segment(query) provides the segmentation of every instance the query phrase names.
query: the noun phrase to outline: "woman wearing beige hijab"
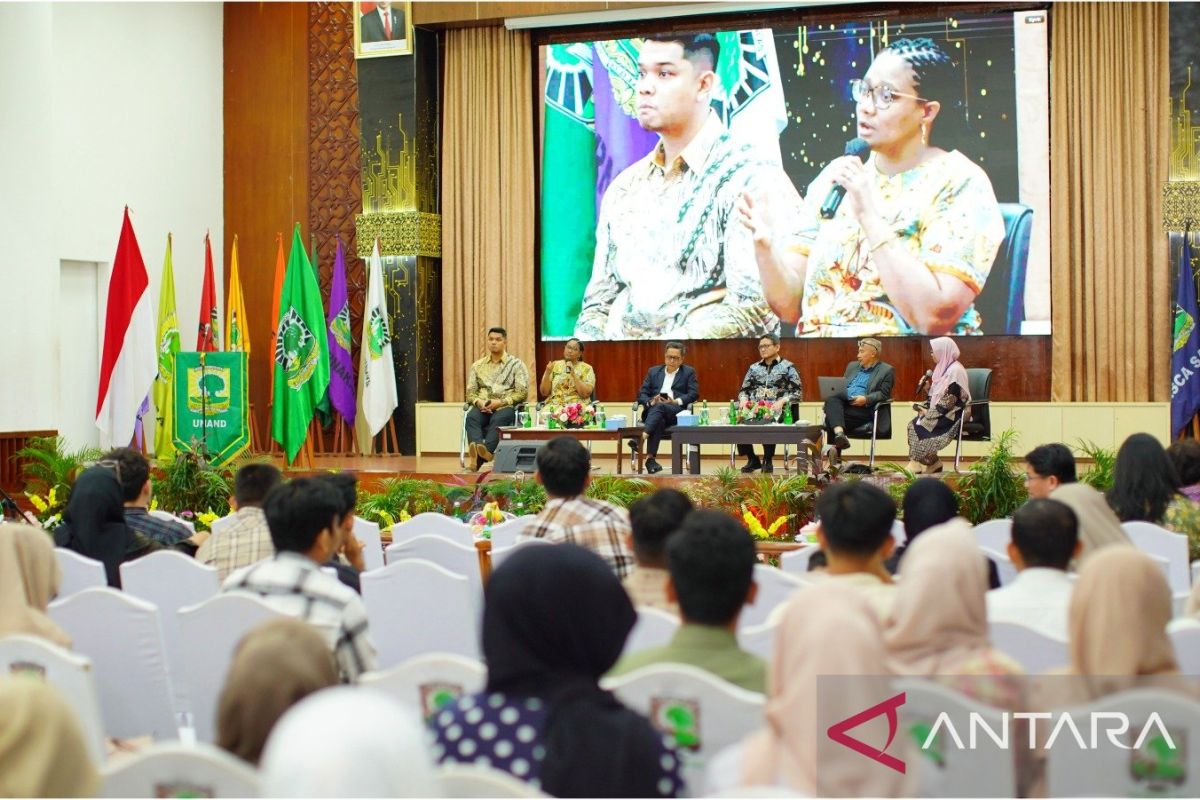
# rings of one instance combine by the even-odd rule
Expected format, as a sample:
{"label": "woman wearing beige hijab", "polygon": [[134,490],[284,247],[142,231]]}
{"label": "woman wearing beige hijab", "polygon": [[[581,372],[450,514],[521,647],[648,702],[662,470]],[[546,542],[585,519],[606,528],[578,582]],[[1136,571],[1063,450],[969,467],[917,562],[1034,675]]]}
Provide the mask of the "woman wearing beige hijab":
{"label": "woman wearing beige hijab", "polygon": [[39,678],[19,675],[0,677],[0,797],[93,797],[99,789],[99,776],[91,761],[81,725],[67,702],[56,689]]}
{"label": "woman wearing beige hijab", "polygon": [[291,618],[280,618],[260,625],[243,638],[236,651],[218,703],[217,745],[250,763],[257,765],[267,738],[278,719],[292,706],[311,693],[338,683],[338,673],[332,650],[320,633],[307,623]]}
{"label": "woman wearing beige hijab", "polygon": [[1061,484],[1051,492],[1050,498],[1068,505],[1077,516],[1079,540],[1081,548],[1077,563],[1081,564],[1093,553],[1103,547],[1114,544],[1132,545],[1130,540],[1103,494],[1091,486],[1080,482]]}
{"label": "woman wearing beige hijab", "polygon": [[45,530],[22,524],[0,524],[0,636],[15,634],[27,634],[40,637],[63,647],[70,647],[71,641],[68,635],[45,615],[45,609],[57,593],[61,580],[61,569],[55,556],[53,543]]}

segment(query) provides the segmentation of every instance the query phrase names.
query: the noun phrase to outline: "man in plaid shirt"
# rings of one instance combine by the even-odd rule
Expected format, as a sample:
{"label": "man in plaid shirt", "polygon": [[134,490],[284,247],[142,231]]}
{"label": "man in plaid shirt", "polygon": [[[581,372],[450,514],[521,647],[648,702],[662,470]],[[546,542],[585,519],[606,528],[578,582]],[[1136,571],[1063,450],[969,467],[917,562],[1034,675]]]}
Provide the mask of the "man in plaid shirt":
{"label": "man in plaid shirt", "polygon": [[626,510],[607,502],[585,497],[584,492],[590,480],[590,454],[578,440],[570,436],[559,436],[549,441],[539,449],[536,459],[536,479],[543,485],[549,498],[543,509],[526,527],[518,539],[542,538],[555,543],[571,543],[593,551],[612,567],[619,578],[625,578],[634,567],[634,560],[625,543],[632,532]]}
{"label": "man in plaid shirt", "polygon": [[215,567],[218,571],[219,579],[223,581],[235,570],[273,556],[275,552],[263,506],[267,494],[282,482],[281,472],[271,464],[255,463],[241,467],[235,477],[235,496],[236,512],[200,547],[195,559],[203,564]]}

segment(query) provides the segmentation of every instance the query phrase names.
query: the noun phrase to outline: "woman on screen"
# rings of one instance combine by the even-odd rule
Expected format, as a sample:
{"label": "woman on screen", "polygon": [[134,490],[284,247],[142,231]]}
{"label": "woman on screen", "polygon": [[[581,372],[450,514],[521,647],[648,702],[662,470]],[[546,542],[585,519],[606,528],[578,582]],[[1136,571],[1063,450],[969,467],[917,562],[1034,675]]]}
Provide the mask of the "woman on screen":
{"label": "woman on screen", "polygon": [[933,473],[942,471],[943,467],[938,455],[939,451],[955,440],[963,417],[963,411],[970,398],[967,372],[959,360],[959,348],[950,337],[938,337],[930,343],[931,358],[935,365],[930,382],[927,403],[914,405],[918,415],[909,422],[907,435],[910,459],[906,469],[915,473]]}
{"label": "woman on screen", "polygon": [[[741,219],[752,232],[765,295],[774,313],[795,324],[798,336],[845,337],[916,334],[979,334],[981,321],[972,304],[981,291],[1004,234],[1003,222],[990,180],[979,166],[956,150],[947,151],[935,145],[938,113],[953,111],[964,79],[946,53],[929,38],[895,40],[877,55],[863,79],[851,82],[851,93],[857,104],[857,134],[867,145],[861,158],[849,155],[835,159],[816,177],[799,206],[798,220],[788,224],[768,207],[765,195],[744,194],[738,206]],[[819,209],[834,185],[845,189],[845,196],[831,218],[822,219]]]}

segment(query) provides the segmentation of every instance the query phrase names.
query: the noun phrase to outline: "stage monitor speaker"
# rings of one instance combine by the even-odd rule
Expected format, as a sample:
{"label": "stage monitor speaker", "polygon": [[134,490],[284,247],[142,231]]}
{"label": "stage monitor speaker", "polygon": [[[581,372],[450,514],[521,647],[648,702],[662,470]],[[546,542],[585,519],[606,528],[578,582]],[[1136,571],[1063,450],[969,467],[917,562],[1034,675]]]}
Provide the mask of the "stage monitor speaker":
{"label": "stage monitor speaker", "polygon": [[492,471],[496,473],[513,473],[522,471],[531,475],[536,469],[536,454],[541,445],[547,443],[543,441],[522,440],[518,441],[509,440],[500,442],[494,456]]}

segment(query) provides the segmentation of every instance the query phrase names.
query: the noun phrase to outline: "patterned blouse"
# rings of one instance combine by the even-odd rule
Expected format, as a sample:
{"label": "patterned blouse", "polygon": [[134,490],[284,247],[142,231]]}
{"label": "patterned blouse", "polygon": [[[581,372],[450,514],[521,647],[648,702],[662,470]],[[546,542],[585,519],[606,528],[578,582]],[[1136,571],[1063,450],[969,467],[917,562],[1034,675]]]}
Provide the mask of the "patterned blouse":
{"label": "patterned blouse", "polygon": [[764,400],[773,401],[785,398],[790,401],[802,402],[802,382],[794,365],[786,359],[779,358],[769,365],[760,359],[749,367],[739,393],[739,399]]}
{"label": "patterned blouse", "polygon": [[558,405],[577,402],[586,403],[590,401],[590,397],[580,397],[575,388],[575,378],[595,388],[595,376],[593,368],[585,362],[575,363],[572,374],[567,372],[565,360],[556,360],[551,363],[551,391],[546,400],[547,403]]}
{"label": "patterned blouse", "polygon": [[528,395],[529,379],[527,368],[521,360],[507,353],[499,362],[492,362],[488,355],[471,364],[466,390],[466,402],[470,404],[493,399],[499,399],[511,406],[525,401]]}
{"label": "patterned blouse", "polygon": [[[931,271],[957,277],[977,294],[982,290],[1005,231],[1002,217],[989,179],[983,169],[956,150],[933,158],[905,172],[890,176],[876,171],[874,154],[865,165],[875,174],[879,211],[901,244]],[[831,182],[824,171],[811,184],[800,209],[800,227],[790,249],[809,257],[797,335],[813,337],[855,337],[917,333],[887,297],[870,252],[871,247],[860,225],[849,215],[848,204],[842,204],[832,220],[820,220],[818,210]],[[980,334],[981,319],[974,307],[970,305],[948,335]]]}

